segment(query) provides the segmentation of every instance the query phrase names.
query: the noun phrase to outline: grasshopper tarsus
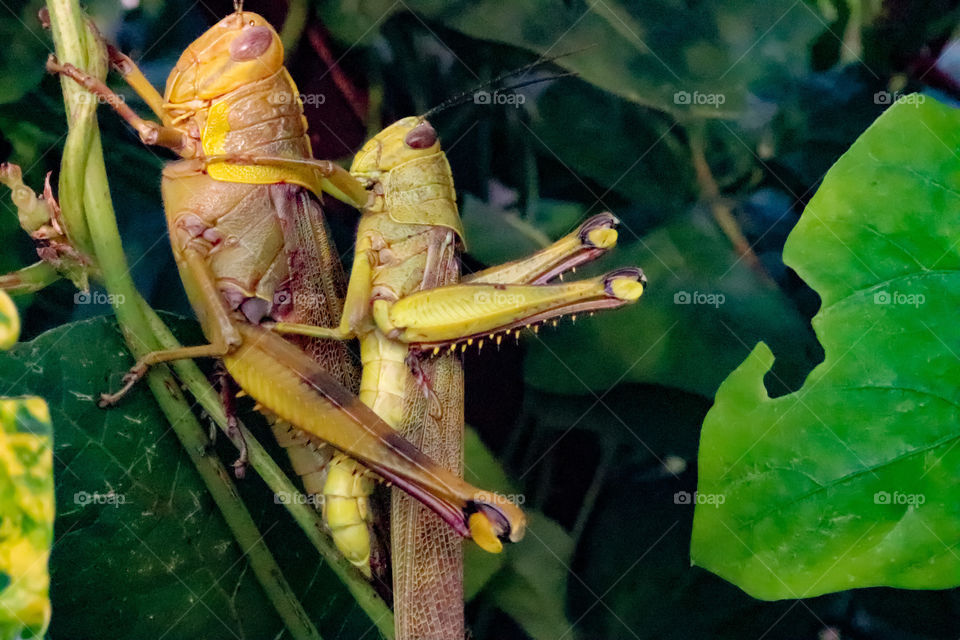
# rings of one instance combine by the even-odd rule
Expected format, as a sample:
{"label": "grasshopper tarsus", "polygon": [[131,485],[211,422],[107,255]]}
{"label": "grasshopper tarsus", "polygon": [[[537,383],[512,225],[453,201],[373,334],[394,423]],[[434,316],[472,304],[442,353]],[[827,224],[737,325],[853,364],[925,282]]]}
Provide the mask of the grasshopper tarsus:
{"label": "grasshopper tarsus", "polygon": [[137,363],[123,376],[121,388],[112,393],[101,393],[98,405],[101,408],[108,408],[116,405],[136,384],[146,373],[148,369],[148,365],[141,363]]}
{"label": "grasshopper tarsus", "polygon": [[240,437],[242,442],[240,452],[238,457],[232,464],[235,478],[241,480],[245,478],[247,468],[248,468],[249,459],[246,444],[241,435]]}

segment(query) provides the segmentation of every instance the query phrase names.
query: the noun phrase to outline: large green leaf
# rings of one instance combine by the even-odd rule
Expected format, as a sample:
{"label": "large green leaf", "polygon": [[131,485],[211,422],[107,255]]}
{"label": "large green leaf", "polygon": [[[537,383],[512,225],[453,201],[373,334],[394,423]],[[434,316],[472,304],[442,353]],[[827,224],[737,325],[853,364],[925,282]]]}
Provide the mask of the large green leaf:
{"label": "large green leaf", "polygon": [[0,550],[0,638],[7,640],[43,636],[50,619],[48,560],[53,539],[54,499],[52,457],[52,435],[49,412],[45,403],[38,397],[0,399]]}
{"label": "large green leaf", "polygon": [[879,585],[913,588],[944,588],[960,584],[960,501],[960,448],[956,447],[960,414],[960,337],[957,320],[960,285],[960,111],[913,95],[886,111],[833,167],[786,244],[785,261],[821,295],[822,306],[813,324],[826,355],[798,392],[772,400],[762,382],[774,359],[770,349],[761,343],[721,387],[703,426],[700,453],[699,498],[692,537],[692,562],[712,570],[757,597],[771,599],[810,596],[842,589]]}
{"label": "large green leaf", "polygon": [[[117,408],[102,411],[94,403],[98,393],[117,385],[130,360],[114,321],[102,317],[61,326],[0,356],[0,395],[34,393],[47,399],[56,433],[55,459],[58,538],[51,557],[52,638],[82,638],[121,639],[169,637],[273,638],[283,629],[200,478],[145,385],[136,388]],[[359,637],[370,630],[369,620],[357,606],[255,474],[237,485],[291,585],[320,630],[340,630],[328,637]],[[200,338],[194,324],[179,324],[183,340],[195,342]],[[225,444],[224,455],[237,455]]]}
{"label": "large green leaf", "polygon": [[692,113],[705,117],[731,116],[746,108],[748,85],[775,69],[777,73],[802,70],[806,60],[795,53],[825,28],[821,18],[807,2],[729,0],[692,3],[667,0],[631,4],[620,0],[556,2],[540,0],[522,2],[410,0],[398,3],[387,0],[374,0],[355,5],[328,3],[322,9],[323,20],[343,39],[352,43],[376,33],[376,25],[392,12],[408,10],[476,38],[500,42],[550,55],[586,48],[557,62],[595,85],[641,104],[679,113]]}

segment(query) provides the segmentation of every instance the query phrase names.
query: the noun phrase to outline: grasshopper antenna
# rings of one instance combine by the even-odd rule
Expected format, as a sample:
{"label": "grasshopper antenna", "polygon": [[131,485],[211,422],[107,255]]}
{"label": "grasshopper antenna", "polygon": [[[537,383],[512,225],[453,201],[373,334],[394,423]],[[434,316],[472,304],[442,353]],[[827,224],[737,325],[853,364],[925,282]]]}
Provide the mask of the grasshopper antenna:
{"label": "grasshopper antenna", "polygon": [[[492,79],[459,94],[454,95],[428,110],[422,117],[426,118],[440,112],[468,101],[478,91],[495,86],[507,79],[517,76],[521,76],[537,68],[565,57],[577,54],[599,45],[592,44],[585,47],[547,57],[542,57],[531,63],[504,73]],[[561,78],[578,75],[574,72],[568,72],[543,78],[539,78],[499,88],[498,91],[506,91]]]}
{"label": "grasshopper antenna", "polygon": [[[477,92],[490,85],[485,83],[469,91],[464,92],[455,96],[432,108],[420,116],[422,118],[428,118],[435,114],[464,103],[470,101]],[[533,85],[563,78],[577,76],[577,72],[567,72],[533,79],[515,84],[496,88],[496,92],[505,92]]]}

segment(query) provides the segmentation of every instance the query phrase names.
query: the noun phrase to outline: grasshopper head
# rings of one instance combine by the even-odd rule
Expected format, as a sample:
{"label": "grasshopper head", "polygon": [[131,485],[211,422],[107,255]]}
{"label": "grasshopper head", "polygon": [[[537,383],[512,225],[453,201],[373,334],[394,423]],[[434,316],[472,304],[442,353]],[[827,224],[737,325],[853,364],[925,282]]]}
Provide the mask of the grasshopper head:
{"label": "grasshopper head", "polygon": [[410,116],[393,123],[368,141],[355,156],[350,172],[354,174],[375,179],[380,173],[389,171],[402,164],[414,159],[438,153],[440,148],[438,135],[430,123],[421,117]]}
{"label": "grasshopper head", "polygon": [[224,18],[187,47],[168,78],[166,88],[165,102],[179,104],[214,99],[247,84],[273,75],[283,67],[283,47],[275,30],[260,15],[250,12],[237,11]]}

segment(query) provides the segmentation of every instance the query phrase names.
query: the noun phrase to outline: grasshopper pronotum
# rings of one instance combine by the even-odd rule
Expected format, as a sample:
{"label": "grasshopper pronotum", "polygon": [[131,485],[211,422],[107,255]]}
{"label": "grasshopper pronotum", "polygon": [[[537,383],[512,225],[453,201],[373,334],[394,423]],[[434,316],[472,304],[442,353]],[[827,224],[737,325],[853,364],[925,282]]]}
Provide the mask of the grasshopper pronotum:
{"label": "grasshopper pronotum", "polygon": [[[584,281],[550,285],[552,278],[605,252],[616,243],[615,218],[609,214],[596,215],[559,241],[528,258],[473,274],[461,280],[457,248],[464,240],[450,168],[433,127],[422,117],[408,117],[393,124],[370,140],[356,155],[350,173],[370,183],[373,197],[363,211],[356,238],[356,251],[341,323],[333,329],[282,322],[272,326],[277,332],[342,339],[359,338],[363,370],[359,398],[434,459],[457,472],[462,471],[463,383],[459,360],[452,353],[456,345],[501,339],[498,334],[569,313],[616,307],[638,300],[646,283],[640,269],[626,268]],[[399,492],[394,492],[391,525],[395,597],[406,604],[397,614],[397,638],[462,637],[462,594],[458,584],[462,565],[459,543],[436,519]],[[355,462],[341,455],[332,461],[324,488],[325,514],[338,546],[353,563],[364,568],[370,553],[365,502],[371,486],[355,480],[363,474]],[[511,540],[522,530],[522,514],[503,501],[501,513],[482,513],[482,506],[468,521],[474,541],[490,551],[499,551],[504,534],[494,526],[502,514],[517,519],[507,522]]]}
{"label": "grasshopper pronotum", "polygon": [[[169,148],[182,158],[163,169],[162,191],[172,249],[184,287],[209,344],[147,354],[130,371],[120,392],[103,397],[106,403],[116,402],[153,364],[182,358],[213,357],[222,359],[228,372],[244,391],[275,416],[361,460],[376,473],[416,496],[464,536],[469,536],[474,514],[493,519],[488,527],[505,540],[522,536],[522,515],[517,508],[475,488],[431,460],[402,437],[337,381],[336,377],[294,344],[259,326],[261,320],[273,318],[274,302],[291,275],[290,253],[286,247],[285,225],[304,211],[320,216],[314,197],[326,192],[355,206],[364,206],[368,196],[363,184],[333,163],[313,160],[297,87],[283,66],[283,48],[275,31],[262,17],[239,8],[189,45],[169,76],[163,96],[153,88],[129,58],[111,49],[112,62],[161,122],[143,120],[101,81],[51,58],[47,68],[75,80],[107,102],[137,131],[144,143]],[[328,243],[320,253],[332,257]]]}

